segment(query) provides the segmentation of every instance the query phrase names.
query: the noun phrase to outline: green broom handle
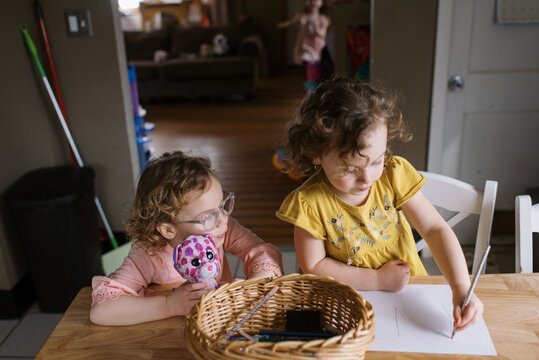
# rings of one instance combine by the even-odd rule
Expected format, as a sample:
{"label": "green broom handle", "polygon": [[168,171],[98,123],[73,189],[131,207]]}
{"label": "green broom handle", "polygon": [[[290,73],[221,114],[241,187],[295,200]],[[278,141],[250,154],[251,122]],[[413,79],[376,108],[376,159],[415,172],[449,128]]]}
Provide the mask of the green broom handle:
{"label": "green broom handle", "polygon": [[29,51],[33,58],[38,68],[40,75],[45,79],[46,75],[40,61],[38,57],[36,48],[27,30],[27,29],[26,25],[22,24],[20,28],[23,34],[25,42]]}

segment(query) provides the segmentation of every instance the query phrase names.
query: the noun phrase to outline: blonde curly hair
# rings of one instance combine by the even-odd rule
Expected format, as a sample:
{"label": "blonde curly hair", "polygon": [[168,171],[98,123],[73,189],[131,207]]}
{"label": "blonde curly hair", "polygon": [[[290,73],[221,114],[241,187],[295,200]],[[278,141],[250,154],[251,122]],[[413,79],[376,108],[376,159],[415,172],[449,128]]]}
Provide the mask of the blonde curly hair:
{"label": "blonde curly hair", "polygon": [[[323,156],[335,149],[339,151],[341,156],[360,152],[366,146],[365,137],[372,130],[380,125],[386,125],[388,130],[388,143],[394,139],[409,141],[411,136],[407,129],[398,105],[397,95],[381,87],[368,83],[362,83],[341,77],[336,78],[322,82],[313,93],[304,99],[297,115],[287,126],[287,133],[284,146],[287,150],[287,166],[284,171],[296,169],[306,176],[315,171],[315,167],[312,162],[314,158]],[[388,144],[388,149],[385,155],[386,165],[392,155]]]}
{"label": "blonde curly hair", "polygon": [[192,191],[198,191],[203,192],[209,186],[211,178],[214,174],[211,168],[211,161],[204,157],[194,157],[188,156],[182,152],[177,151],[170,153],[165,153],[160,157],[149,162],[143,171],[139,180],[131,214],[125,223],[127,235],[130,240],[144,246],[149,253],[166,245],[166,241],[157,230],[157,225],[164,222],[173,223],[182,206],[186,205],[185,196]]}

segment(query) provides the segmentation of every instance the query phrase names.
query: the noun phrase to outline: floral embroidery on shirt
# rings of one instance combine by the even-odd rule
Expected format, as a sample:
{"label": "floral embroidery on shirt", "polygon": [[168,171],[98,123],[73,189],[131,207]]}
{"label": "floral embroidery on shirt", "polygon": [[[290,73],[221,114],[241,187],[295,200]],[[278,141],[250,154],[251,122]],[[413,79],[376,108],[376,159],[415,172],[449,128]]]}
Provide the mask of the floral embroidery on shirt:
{"label": "floral embroidery on shirt", "polygon": [[389,220],[395,224],[395,228],[398,229],[398,221],[399,223],[398,215],[393,203],[390,201],[388,195],[384,195],[383,198],[384,205],[384,209]]}
{"label": "floral embroidery on shirt", "polygon": [[332,238],[329,237],[329,235],[328,235],[328,239],[330,243],[330,245],[337,249],[341,250],[342,248],[342,243],[345,238],[344,237],[344,236]]}
{"label": "floral embroidery on shirt", "polygon": [[365,236],[362,240],[365,244],[370,245],[372,248],[376,243],[376,241],[370,238],[366,237],[367,236],[365,234],[362,235],[365,235]]}
{"label": "floral embroidery on shirt", "polygon": [[382,213],[378,205],[375,205],[371,210],[369,214],[370,219],[375,221],[376,222],[387,219],[387,216],[382,216]]}
{"label": "floral embroidery on shirt", "polygon": [[338,214],[337,213],[336,218],[332,218],[331,220],[326,220],[328,223],[329,224],[333,226],[335,230],[345,232],[346,230],[346,228],[344,228],[344,222],[343,218],[344,214]]}
{"label": "floral embroidery on shirt", "polygon": [[352,214],[348,214],[351,218],[353,226],[348,227],[346,223],[344,213],[338,214],[326,220],[327,224],[337,231],[337,236],[333,237],[328,234],[327,238],[331,246],[340,251],[344,251],[343,242],[348,249],[348,252],[355,255],[359,253],[362,245],[375,246],[378,239],[383,240],[387,240],[391,238],[390,227],[395,220],[398,221],[398,217],[395,209],[391,202],[388,201],[388,196],[384,195],[384,206],[377,205],[371,208],[369,212],[369,217],[364,221],[358,217]]}
{"label": "floral embroidery on shirt", "polygon": [[345,239],[345,233],[348,229],[344,227],[344,214],[337,214],[336,216],[331,218],[331,220],[325,220],[331,227],[339,233],[337,234],[344,234],[340,236],[331,238],[328,233],[327,237],[329,241],[331,246],[339,250],[342,250],[342,244]]}
{"label": "floral embroidery on shirt", "polygon": [[357,230],[363,231],[362,232],[356,235],[356,241],[357,243],[361,243],[369,245],[372,247],[376,244],[376,240],[373,239],[367,236],[368,235],[364,232],[366,227],[365,223],[359,218],[355,215],[351,215],[352,220],[353,220],[356,225],[350,229]]}
{"label": "floral embroidery on shirt", "polygon": [[381,209],[378,205],[374,205],[376,206],[372,207],[369,213],[369,218],[367,219],[368,225],[367,227],[371,232],[375,239],[387,240],[391,238],[391,235],[388,229],[387,229],[391,223],[391,221],[387,221],[389,217],[382,215]]}

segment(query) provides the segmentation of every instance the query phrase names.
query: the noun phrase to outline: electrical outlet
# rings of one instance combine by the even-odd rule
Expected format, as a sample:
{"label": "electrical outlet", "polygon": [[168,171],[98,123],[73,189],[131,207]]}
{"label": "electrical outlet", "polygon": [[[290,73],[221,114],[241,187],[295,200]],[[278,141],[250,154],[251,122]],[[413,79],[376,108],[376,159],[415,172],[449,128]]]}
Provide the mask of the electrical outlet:
{"label": "electrical outlet", "polygon": [[68,35],[73,36],[93,36],[92,30],[90,13],[89,10],[71,10],[69,11],[65,11],[65,16],[66,18]]}

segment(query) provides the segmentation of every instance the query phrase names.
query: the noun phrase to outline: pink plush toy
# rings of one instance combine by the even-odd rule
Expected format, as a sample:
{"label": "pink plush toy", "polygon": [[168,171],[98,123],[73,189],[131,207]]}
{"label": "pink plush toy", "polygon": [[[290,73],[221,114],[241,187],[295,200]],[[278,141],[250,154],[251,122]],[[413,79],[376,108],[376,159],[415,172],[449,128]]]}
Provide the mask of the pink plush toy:
{"label": "pink plush toy", "polygon": [[218,285],[215,278],[219,272],[220,267],[219,258],[214,238],[209,234],[205,235],[192,235],[188,237],[181,243],[177,245],[174,249],[173,259],[175,268],[181,276],[193,283],[204,282],[208,282],[207,288],[216,289]]}

